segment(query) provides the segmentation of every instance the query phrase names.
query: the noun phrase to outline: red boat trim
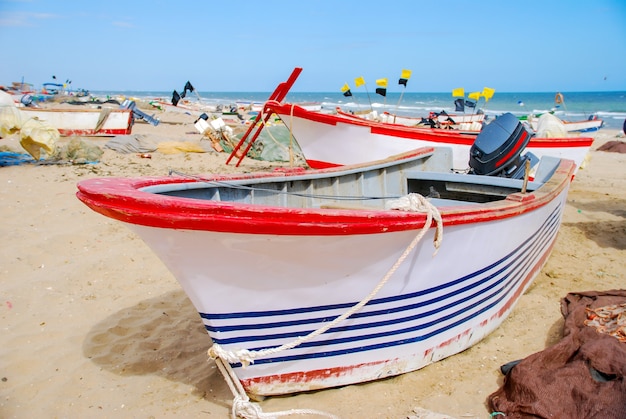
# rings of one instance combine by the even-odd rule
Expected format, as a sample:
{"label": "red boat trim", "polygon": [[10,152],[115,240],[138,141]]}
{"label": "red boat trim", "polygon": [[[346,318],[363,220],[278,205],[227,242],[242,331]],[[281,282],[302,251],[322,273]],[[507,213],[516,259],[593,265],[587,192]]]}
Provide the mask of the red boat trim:
{"label": "red boat trim", "polygon": [[[428,128],[419,128],[401,125],[371,121],[356,117],[348,117],[309,111],[299,106],[292,104],[283,104],[273,101],[269,101],[265,104],[266,112],[273,112],[282,117],[284,122],[288,127],[288,121],[291,116],[302,118],[311,121],[335,126],[339,123],[358,126],[370,127],[371,133],[389,136],[435,142],[445,144],[454,144],[470,146],[475,142],[476,135],[459,133],[452,130],[440,130]],[[589,147],[593,142],[593,138],[588,137],[540,138],[532,137],[526,149],[539,148]]]}
{"label": "red boat trim", "polygon": [[527,147],[528,148],[558,148],[569,147],[576,148],[589,147],[593,144],[594,139],[590,137],[575,137],[553,138],[544,138],[532,137]]}
{"label": "red boat trim", "polygon": [[313,169],[322,169],[334,167],[339,167],[343,165],[328,162],[315,160],[311,160],[307,159],[306,161],[309,167]]}
{"label": "red boat trim", "polygon": [[131,134],[132,130],[130,124],[127,128],[113,129],[102,129],[96,132],[95,130],[91,129],[58,129],[60,135],[65,136],[106,136],[127,135]]}
{"label": "red boat trim", "polygon": [[363,120],[358,118],[348,118],[335,115],[309,111],[299,106],[291,104],[283,104],[271,101],[266,103],[266,111],[275,113],[281,117],[286,126],[289,126],[289,118],[292,116],[312,121],[335,126],[338,124],[343,124],[366,127],[373,133],[382,135],[451,144],[459,144],[471,146],[476,138],[475,135],[470,135],[458,133],[448,130],[440,130],[436,131],[429,128],[416,128],[407,126]]}
{"label": "red boat trim", "polygon": [[[105,178],[84,180],[79,183],[77,197],[95,211],[111,218],[133,224],[162,228],[249,234],[294,235],[338,235],[375,234],[419,229],[425,224],[426,214],[400,211],[385,211],[353,209],[328,209],[284,208],[167,196],[141,191],[148,186],[196,182],[192,179],[175,177]],[[549,203],[568,185],[574,170],[574,162],[567,160],[562,160],[551,180],[541,188],[531,193],[513,193],[502,201],[494,202],[487,206],[460,205],[440,208],[444,225],[456,225],[490,221],[517,216]],[[250,173],[217,177],[206,180],[223,181],[277,176],[277,173]],[[326,174],[343,168],[329,168],[318,171]],[[301,175],[299,172],[279,174],[285,177]]]}

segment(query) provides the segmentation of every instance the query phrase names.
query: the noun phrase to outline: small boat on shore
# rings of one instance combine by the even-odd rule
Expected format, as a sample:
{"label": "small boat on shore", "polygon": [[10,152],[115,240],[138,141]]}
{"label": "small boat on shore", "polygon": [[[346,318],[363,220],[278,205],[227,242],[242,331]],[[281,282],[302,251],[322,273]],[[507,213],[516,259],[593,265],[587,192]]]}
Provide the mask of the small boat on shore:
{"label": "small boat on shore", "polygon": [[480,113],[472,114],[448,114],[444,112],[430,114],[426,117],[420,118],[398,115],[387,112],[379,113],[375,111],[363,114],[357,114],[346,112],[337,107],[336,114],[350,118],[360,118],[371,121],[415,127],[424,128],[446,129],[466,133],[478,134],[482,128],[485,119],[485,115]]}
{"label": "small boat on shore", "polygon": [[[365,382],[413,371],[473,346],[500,325],[539,272],[555,243],[575,165],[572,161],[545,156],[540,160],[535,179],[503,176],[528,160],[519,154],[527,139],[510,138],[498,145],[479,135],[472,162],[475,173],[490,173],[494,176],[453,172],[451,148],[426,147],[378,161],[317,170],[285,169],[268,172],[224,175],[117,178],[94,178],[78,182],[77,197],[95,212],[122,222],[140,236],[169,268],[189,296],[214,344],[209,353],[228,367],[249,394],[260,396],[288,394]],[[501,153],[508,155],[503,165]]]}
{"label": "small boat on shore", "polygon": [[[598,131],[604,124],[603,120],[592,114],[587,120],[569,121],[560,119],[555,116],[553,118],[557,119],[562,125],[564,131],[568,133],[577,132],[589,132]],[[541,117],[527,116],[525,119],[535,132],[540,131],[540,125]]]}
{"label": "small boat on shore", "polygon": [[[422,146],[450,146],[453,151],[453,167],[457,170],[466,170],[468,166],[468,153],[477,136],[447,130],[420,128],[370,121],[360,118],[328,114],[308,111],[293,104],[268,101],[265,110],[266,114],[275,113],[290,130],[309,166],[313,168],[319,168],[350,164],[356,164],[381,159]],[[594,138],[586,137],[542,138],[533,136],[527,146],[527,150],[539,158],[545,155],[574,160],[578,168],[584,163]],[[509,113],[497,118],[489,124],[498,123],[512,130],[519,122],[516,117]]]}
{"label": "small boat on shore", "polygon": [[83,109],[39,108],[24,107],[19,109],[25,119],[35,119],[40,121],[47,126],[56,128],[62,136],[104,136],[127,135],[131,133],[133,121],[133,110],[129,109],[114,109],[106,107],[99,109]]}
{"label": "small boat on shore", "polygon": [[534,131],[537,132],[542,130],[541,123],[543,117],[548,117],[557,121],[560,126],[559,129],[567,133],[578,132],[591,132],[599,130],[604,124],[603,120],[598,118],[597,115],[591,115],[585,120],[572,121],[559,119],[555,114],[557,110],[562,107],[566,109],[564,97],[563,93],[557,92],[554,99],[555,107],[548,112],[541,114],[533,114],[522,116],[519,119],[529,124]]}

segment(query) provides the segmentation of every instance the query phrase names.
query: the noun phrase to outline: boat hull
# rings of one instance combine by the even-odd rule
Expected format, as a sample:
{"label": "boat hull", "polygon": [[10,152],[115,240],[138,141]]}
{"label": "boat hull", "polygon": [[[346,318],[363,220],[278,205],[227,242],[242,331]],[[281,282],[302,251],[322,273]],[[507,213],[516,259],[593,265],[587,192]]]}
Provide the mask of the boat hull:
{"label": "boat hull", "polygon": [[[420,147],[429,146],[447,146],[453,150],[453,169],[458,170],[468,170],[469,153],[476,136],[444,131],[400,126],[333,115],[309,112],[296,106],[267,102],[267,108],[278,115],[291,130],[309,166],[313,168],[319,168],[355,164],[382,159]],[[531,139],[526,149],[537,157],[552,156],[573,160],[579,168],[584,164],[594,139],[585,137],[557,138],[535,138]]]}
{"label": "boat hull", "polygon": [[[443,159],[450,168],[449,148],[416,150],[408,160],[396,164],[397,158],[359,166],[330,168],[321,170],[215,176],[199,180],[185,177],[88,179],[79,183],[78,197],[93,210],[127,224],[148,244],[176,277],[200,315],[213,342],[228,352],[270,350],[246,366],[234,361],[230,365],[248,393],[259,395],[278,395],[364,382],[413,371],[470,347],[500,325],[545,263],[556,239],[575,163],[555,158],[542,181],[530,182],[532,192],[521,193],[522,180],[466,175],[433,170]],[[435,183],[452,191],[488,190],[490,196],[500,190],[501,196],[487,201],[460,201],[460,196],[432,198],[431,202],[439,208],[444,228],[444,239],[435,255],[435,227],[429,225],[423,238],[411,248],[428,221],[423,212],[374,209],[378,199],[366,207],[322,206],[330,196],[402,196],[413,191],[421,180],[426,188]],[[340,323],[288,350],[274,350],[323,327],[369,296],[368,303]],[[373,292],[387,276],[385,285]]]}
{"label": "boat hull", "polygon": [[106,109],[101,110],[87,109],[78,110],[70,109],[49,109],[27,108],[19,108],[25,118],[30,118],[37,119],[46,125],[57,129],[62,136],[104,136],[127,135],[131,133],[133,120],[132,110],[122,109]]}
{"label": "boat hull", "polygon": [[[451,114],[449,115],[436,115],[437,121],[441,124],[442,128],[464,131],[475,131],[476,133],[480,131],[485,118],[485,114]],[[379,114],[376,112],[371,112],[368,114],[357,116],[368,120],[414,127],[419,126],[423,126],[423,118],[419,118],[397,115],[386,112]],[[352,116],[352,115],[337,109],[337,114],[341,116]]]}
{"label": "boat hull", "polygon": [[[247,393],[266,396],[292,393],[365,382],[413,371],[469,348],[499,326],[538,273],[546,260],[555,240],[564,204],[564,194],[552,204],[517,219],[495,221],[478,225],[451,226],[445,229],[445,244],[433,257],[432,234],[427,235],[376,298],[355,315],[316,339],[297,348],[259,359],[245,368],[240,364],[232,365]],[[161,229],[129,224],[164,262],[178,280],[199,313],[212,340],[228,350],[255,350],[279,346],[313,331],[342,314],[369,293],[415,237],[415,231],[371,235],[325,236],[246,235],[226,233]],[[524,234],[522,244],[506,239]]]}
{"label": "boat hull", "polygon": [[[573,121],[561,121],[566,132],[591,132],[598,131],[603,125],[603,120],[599,119],[587,119],[589,120]],[[538,120],[534,118],[530,123],[533,130],[537,131],[539,127]]]}

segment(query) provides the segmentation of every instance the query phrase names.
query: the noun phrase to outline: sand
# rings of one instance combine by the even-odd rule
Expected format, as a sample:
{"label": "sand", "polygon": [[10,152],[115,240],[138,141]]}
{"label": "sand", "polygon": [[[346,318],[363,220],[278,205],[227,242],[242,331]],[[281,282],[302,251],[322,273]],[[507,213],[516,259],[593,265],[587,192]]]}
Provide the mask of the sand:
{"label": "sand", "polygon": [[[76,182],[90,177],[118,175],[165,175],[170,168],[188,173],[246,171],[270,168],[276,164],[245,159],[239,168],[225,165],[226,153],[151,153],[149,158],[106,150],[97,165],[27,165],[0,167],[1,233],[0,290],[0,418],[96,418],[229,417],[232,394],[213,362],[205,354],[211,344],[198,315],[173,277],[140,239],[119,223],[91,211],[75,198]],[[292,396],[269,398],[259,403],[265,413],[296,408],[315,408],[346,418],[387,418],[426,417],[417,407],[459,418],[489,418],[486,398],[502,384],[499,366],[543,349],[559,340],[563,323],[558,303],[568,292],[624,288],[626,267],[626,154],[596,151],[605,142],[625,139],[616,131],[598,131],[589,163],[574,179],[556,246],[544,269],[502,326],[480,343],[462,353],[415,372],[371,383]],[[206,145],[194,128],[192,115],[161,114],[162,125],[135,124],[132,133]],[[102,148],[108,139],[89,138]],[[17,142],[9,138],[0,141],[0,146]]]}

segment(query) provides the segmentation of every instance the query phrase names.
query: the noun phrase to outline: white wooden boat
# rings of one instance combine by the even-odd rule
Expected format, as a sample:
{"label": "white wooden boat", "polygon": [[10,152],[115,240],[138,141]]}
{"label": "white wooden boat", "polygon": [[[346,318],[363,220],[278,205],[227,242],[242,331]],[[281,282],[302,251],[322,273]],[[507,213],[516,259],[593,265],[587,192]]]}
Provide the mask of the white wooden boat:
{"label": "white wooden boat", "polygon": [[95,109],[50,109],[25,107],[19,109],[25,119],[36,119],[48,126],[56,128],[62,136],[103,136],[126,135],[131,133],[133,121],[133,111],[129,109],[113,109],[109,108]]}
{"label": "white wooden boat", "polygon": [[[569,133],[570,132],[591,132],[599,130],[603,125],[603,120],[598,118],[594,114],[588,118],[589,119],[576,121],[559,120],[563,125],[564,130]],[[534,131],[538,131],[540,118],[530,116],[526,119]]]}
{"label": "white wooden boat", "polygon": [[[196,308],[214,345],[210,352],[228,365],[249,395],[277,395],[360,383],[413,371],[471,347],[500,325],[546,262],[557,236],[575,163],[547,156],[542,159],[534,182],[521,179],[453,173],[450,148],[423,148],[384,160],[364,164],[315,170],[294,170],[226,175],[86,179],[78,184],[78,198],[96,212],[123,222],[146,242],[174,274]],[[443,221],[443,238],[436,254],[432,242],[439,243],[438,216]],[[413,207],[397,210],[412,201],[424,205],[426,214]]]}
{"label": "white wooden boat", "polygon": [[[276,101],[267,101],[265,114],[273,113],[279,116],[292,133],[310,167],[319,168],[362,163],[381,159],[419,147],[444,145],[453,148],[453,169],[465,171],[468,167],[468,155],[470,148],[476,139],[476,135],[468,135],[450,130],[440,130],[410,127],[316,112],[310,112],[295,105]],[[586,137],[544,138],[532,137],[526,149],[539,158],[548,155],[574,160],[578,167],[583,166],[594,138]],[[505,119],[518,122],[517,118],[511,114],[506,114],[491,122]],[[245,137],[241,141],[248,141]]]}
{"label": "white wooden boat", "polygon": [[450,129],[477,134],[482,128],[485,118],[485,114],[454,114],[432,113],[426,117],[420,118],[398,115],[392,113],[386,112],[379,113],[374,111],[363,114],[356,114],[344,111],[337,107],[336,111],[337,115],[352,118],[362,118],[368,120],[385,123],[395,124],[413,127],[420,127],[424,128],[431,127],[435,127],[441,129]]}

